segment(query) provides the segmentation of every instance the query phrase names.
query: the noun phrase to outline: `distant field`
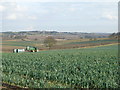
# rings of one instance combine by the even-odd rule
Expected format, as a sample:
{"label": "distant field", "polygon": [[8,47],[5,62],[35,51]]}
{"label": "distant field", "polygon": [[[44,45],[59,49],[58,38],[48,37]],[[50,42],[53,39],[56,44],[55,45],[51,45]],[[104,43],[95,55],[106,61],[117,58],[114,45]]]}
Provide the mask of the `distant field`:
{"label": "distant field", "polygon": [[114,42],[112,43],[118,42],[118,40],[110,39],[107,39],[103,40],[93,40],[87,41],[75,42],[71,42],[67,44],[86,44],[95,43],[93,44],[97,43],[101,43]]}
{"label": "distant field", "polygon": [[[62,40],[64,41],[60,40],[60,41],[58,40],[57,44],[50,49],[63,49],[78,48],[82,47],[95,46],[107,44],[116,43],[118,42],[118,40],[112,39],[106,39],[102,38],[104,39],[91,40],[87,39],[70,40]],[[19,41],[15,40],[3,40],[1,44],[0,45],[1,45],[3,46],[2,51],[5,52],[11,52],[13,49],[18,48],[25,48],[27,46],[33,46],[37,47],[41,50],[45,50],[49,49],[45,47],[43,41],[27,41],[17,40]]]}
{"label": "distant field", "polygon": [[36,88],[85,88],[118,88],[119,86],[119,78],[118,80],[119,75],[118,71],[119,67],[118,60],[118,45],[112,45],[110,46],[105,46],[93,48],[77,49],[56,50],[45,51],[41,51],[37,53],[26,53],[28,52],[22,53],[3,53],[2,57],[3,73],[3,81],[12,85],[15,85],[23,87]]}
{"label": "distant field", "polygon": [[16,46],[22,46],[33,45],[37,43],[41,44],[40,43],[42,42],[36,41],[3,41],[2,44],[3,45]]}
{"label": "distant field", "polygon": [[[84,40],[79,41],[81,40],[63,40],[63,43],[62,41],[58,41],[59,45],[60,43],[64,45],[65,44],[85,44],[96,43],[100,43],[113,42],[113,43],[118,42],[118,40],[112,39],[105,39],[101,40],[103,39],[99,40],[90,40],[84,39],[86,40],[82,39]],[[2,41],[2,45],[16,46],[23,46],[32,45],[39,44],[43,44],[43,42],[41,41]]]}
{"label": "distant field", "polygon": [[25,46],[37,46],[38,48],[42,46],[40,45],[43,44],[39,41],[23,41],[19,40],[21,41],[17,40],[19,41],[4,41],[1,43],[2,47],[2,51],[5,52],[12,52],[14,48],[15,49],[18,49],[16,48],[22,49],[23,47],[23,49],[27,47]]}

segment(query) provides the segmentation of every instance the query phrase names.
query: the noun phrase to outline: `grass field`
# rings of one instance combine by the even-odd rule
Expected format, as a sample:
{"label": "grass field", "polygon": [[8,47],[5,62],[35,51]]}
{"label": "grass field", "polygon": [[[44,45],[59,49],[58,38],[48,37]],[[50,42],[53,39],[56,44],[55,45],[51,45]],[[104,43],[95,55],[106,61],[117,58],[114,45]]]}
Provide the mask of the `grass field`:
{"label": "grass field", "polygon": [[85,88],[118,88],[119,86],[119,81],[118,77],[119,75],[118,68],[119,70],[118,57],[118,45],[112,45],[110,46],[106,46],[91,48],[76,49],[56,50],[45,51],[41,51],[37,53],[27,53],[29,52],[21,53],[3,53],[2,55],[3,75],[3,82],[5,82],[14,85],[23,87],[36,88]]}

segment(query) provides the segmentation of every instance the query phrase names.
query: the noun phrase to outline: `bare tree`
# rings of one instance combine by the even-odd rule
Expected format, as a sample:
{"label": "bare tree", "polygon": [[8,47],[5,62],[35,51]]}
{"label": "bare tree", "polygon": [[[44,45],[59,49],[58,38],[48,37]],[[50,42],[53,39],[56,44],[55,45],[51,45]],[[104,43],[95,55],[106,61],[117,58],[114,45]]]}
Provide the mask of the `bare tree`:
{"label": "bare tree", "polygon": [[51,36],[47,36],[49,37],[45,38],[44,42],[45,46],[49,48],[49,49],[55,44],[56,44],[57,41]]}

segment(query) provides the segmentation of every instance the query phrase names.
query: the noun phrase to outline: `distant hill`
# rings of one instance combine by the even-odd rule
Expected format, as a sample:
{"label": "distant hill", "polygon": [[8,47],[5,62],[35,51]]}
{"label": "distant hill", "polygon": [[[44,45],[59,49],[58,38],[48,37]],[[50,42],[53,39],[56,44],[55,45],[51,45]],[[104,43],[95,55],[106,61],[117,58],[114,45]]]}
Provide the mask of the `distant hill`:
{"label": "distant hill", "polygon": [[65,39],[69,40],[70,38],[70,40],[74,39],[72,40],[76,39],[89,38],[106,38],[110,35],[112,34],[110,33],[89,33],[75,32],[64,32],[50,31],[22,31],[20,32],[4,32],[0,33],[0,37],[2,37],[2,39],[37,39],[35,40],[39,39],[43,39],[48,36],[52,36],[56,39]]}
{"label": "distant hill", "polygon": [[108,36],[111,38],[115,38],[120,39],[120,32],[116,33],[112,33],[111,35]]}

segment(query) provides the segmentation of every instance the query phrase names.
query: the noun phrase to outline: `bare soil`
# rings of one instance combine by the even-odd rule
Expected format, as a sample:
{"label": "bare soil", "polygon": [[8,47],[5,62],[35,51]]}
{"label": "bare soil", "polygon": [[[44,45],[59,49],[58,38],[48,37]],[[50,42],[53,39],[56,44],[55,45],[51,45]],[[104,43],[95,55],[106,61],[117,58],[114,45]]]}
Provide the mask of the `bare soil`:
{"label": "bare soil", "polygon": [[6,83],[2,83],[2,87],[0,87],[1,90],[31,90],[27,88],[18,87],[20,86],[11,85]]}

